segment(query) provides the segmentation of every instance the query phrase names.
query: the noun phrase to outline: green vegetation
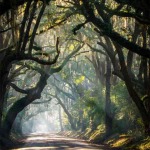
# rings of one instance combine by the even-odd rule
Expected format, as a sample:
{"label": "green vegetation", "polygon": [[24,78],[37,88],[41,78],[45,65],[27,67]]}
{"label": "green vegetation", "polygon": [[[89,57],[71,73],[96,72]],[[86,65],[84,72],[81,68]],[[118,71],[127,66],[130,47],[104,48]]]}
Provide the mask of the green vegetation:
{"label": "green vegetation", "polygon": [[0,149],[6,146],[13,141],[11,137],[20,136],[41,130],[42,132],[59,131],[66,135],[70,134],[75,137],[88,139],[92,142],[99,143],[104,142],[113,147],[120,147],[134,149],[148,149],[150,145],[150,81],[150,2],[147,0],[135,0],[131,2],[127,0],[68,0],[70,1],[61,0],[14,0],[10,1],[1,1],[0,4]]}

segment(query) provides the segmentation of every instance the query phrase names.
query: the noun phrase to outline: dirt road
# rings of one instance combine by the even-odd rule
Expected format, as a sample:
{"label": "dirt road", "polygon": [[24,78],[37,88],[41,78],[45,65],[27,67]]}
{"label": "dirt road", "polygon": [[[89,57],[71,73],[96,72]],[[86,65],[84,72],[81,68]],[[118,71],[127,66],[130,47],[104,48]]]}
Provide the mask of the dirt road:
{"label": "dirt road", "polygon": [[91,144],[84,140],[78,139],[69,138],[65,137],[55,134],[32,134],[29,136],[27,136],[19,140],[23,144],[16,145],[15,148],[10,149],[12,150],[111,150],[105,145],[99,145]]}

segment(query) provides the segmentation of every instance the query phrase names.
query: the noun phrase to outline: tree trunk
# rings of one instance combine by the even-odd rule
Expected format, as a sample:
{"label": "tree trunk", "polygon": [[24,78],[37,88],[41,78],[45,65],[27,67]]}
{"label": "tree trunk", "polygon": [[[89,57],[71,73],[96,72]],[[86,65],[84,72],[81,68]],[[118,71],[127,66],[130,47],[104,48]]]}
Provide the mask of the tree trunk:
{"label": "tree trunk", "polygon": [[118,54],[121,67],[122,75],[123,73],[125,83],[130,96],[131,96],[132,99],[136,105],[142,118],[144,126],[145,126],[145,133],[146,135],[150,135],[150,113],[149,115],[145,107],[144,106],[142,101],[135,90],[134,89],[132,83],[132,82],[128,73],[124,58],[123,51],[122,53],[122,48],[118,45],[115,43],[114,42],[116,49],[116,50]]}
{"label": "tree trunk", "polygon": [[7,143],[8,141],[6,141],[6,139],[3,138],[3,130],[2,125],[3,117],[4,103],[6,99],[5,100],[5,96],[7,88],[7,84],[8,80],[7,81],[8,73],[8,72],[6,68],[7,68],[7,65],[5,65],[5,69],[2,62],[0,62],[2,66],[1,65],[0,72],[0,145],[4,145],[3,142],[3,140],[5,140]]}
{"label": "tree trunk", "polygon": [[76,130],[76,125],[75,124],[72,116],[67,109],[60,99],[57,97],[56,97],[59,103],[63,109],[67,116],[72,129],[72,130]]}
{"label": "tree trunk", "polygon": [[41,76],[38,83],[37,84],[35,88],[29,90],[28,94],[26,96],[15,102],[9,110],[7,114],[6,115],[2,128],[2,136],[7,139],[8,139],[10,134],[13,123],[15,119],[19,112],[20,112],[28,105],[36,99],[40,98],[41,97],[41,93],[46,85],[47,84],[47,80],[49,76],[50,75],[45,74],[43,75],[41,75]]}
{"label": "tree trunk", "polygon": [[4,98],[5,100],[6,86],[5,81],[3,82],[4,81],[0,81],[0,127],[2,124],[3,112]]}
{"label": "tree trunk", "polygon": [[112,121],[111,106],[110,92],[111,86],[110,82],[111,80],[111,63],[108,57],[106,57],[107,65],[106,80],[106,94],[105,109],[105,114],[106,112],[105,117],[105,121],[106,133],[106,137],[107,137],[111,134],[112,130]]}
{"label": "tree trunk", "polygon": [[59,104],[59,120],[60,126],[60,130],[63,131],[63,127],[62,120],[61,108]]}

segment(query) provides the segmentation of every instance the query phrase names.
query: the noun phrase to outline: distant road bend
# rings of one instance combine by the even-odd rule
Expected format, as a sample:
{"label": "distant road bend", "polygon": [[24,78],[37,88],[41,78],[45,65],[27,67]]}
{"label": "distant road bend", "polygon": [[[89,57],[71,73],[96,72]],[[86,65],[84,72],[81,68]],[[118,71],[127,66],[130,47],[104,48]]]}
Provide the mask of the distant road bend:
{"label": "distant road bend", "polygon": [[62,136],[52,133],[48,134],[32,134],[21,139],[20,140],[21,144],[16,145],[13,149],[12,147],[11,150],[111,150],[111,149],[104,145],[101,145],[91,144],[84,140],[71,138],[66,137]]}

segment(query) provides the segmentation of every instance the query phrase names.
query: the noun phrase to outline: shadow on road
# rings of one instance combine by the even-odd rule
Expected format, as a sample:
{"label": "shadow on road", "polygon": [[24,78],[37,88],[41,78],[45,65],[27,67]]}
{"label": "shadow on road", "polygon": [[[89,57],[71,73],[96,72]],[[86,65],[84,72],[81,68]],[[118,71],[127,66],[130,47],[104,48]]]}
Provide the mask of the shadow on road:
{"label": "shadow on road", "polygon": [[104,145],[99,145],[91,144],[85,141],[85,140],[69,138],[61,136],[56,134],[51,134],[51,133],[49,134],[32,134],[28,136],[26,136],[21,139],[19,139],[17,144],[12,148],[9,149],[12,150],[109,150],[111,149]]}

